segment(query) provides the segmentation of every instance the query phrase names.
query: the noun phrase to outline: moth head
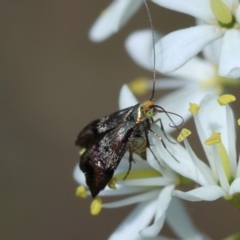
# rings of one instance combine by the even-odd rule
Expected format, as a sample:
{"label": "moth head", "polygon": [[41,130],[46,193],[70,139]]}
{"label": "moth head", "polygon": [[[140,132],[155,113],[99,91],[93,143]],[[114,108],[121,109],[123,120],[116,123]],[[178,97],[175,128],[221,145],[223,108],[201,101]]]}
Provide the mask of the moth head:
{"label": "moth head", "polygon": [[153,102],[150,100],[146,101],[141,105],[141,112],[144,117],[149,119],[155,116],[157,112],[156,108],[154,106]]}

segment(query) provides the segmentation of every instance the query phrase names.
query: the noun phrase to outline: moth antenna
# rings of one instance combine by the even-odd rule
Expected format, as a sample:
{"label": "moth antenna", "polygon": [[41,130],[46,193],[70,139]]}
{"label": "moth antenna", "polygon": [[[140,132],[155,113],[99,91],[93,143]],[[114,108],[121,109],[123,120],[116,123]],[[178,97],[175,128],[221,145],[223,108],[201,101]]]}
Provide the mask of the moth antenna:
{"label": "moth antenna", "polygon": [[146,1],[147,0],[143,0],[146,8],[149,19],[150,24],[152,33],[152,37],[153,53],[153,83],[152,94],[150,100],[152,101],[154,100],[155,90],[156,74],[156,61],[155,44],[155,37],[154,32],[153,23],[150,12],[148,5]]}

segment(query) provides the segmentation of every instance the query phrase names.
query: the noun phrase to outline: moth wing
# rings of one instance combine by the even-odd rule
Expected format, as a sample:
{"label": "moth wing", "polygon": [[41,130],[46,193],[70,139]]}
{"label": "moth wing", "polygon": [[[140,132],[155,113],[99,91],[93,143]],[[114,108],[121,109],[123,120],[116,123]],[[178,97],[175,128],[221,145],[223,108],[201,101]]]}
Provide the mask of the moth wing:
{"label": "moth wing", "polygon": [[123,123],[126,118],[133,109],[133,107],[129,107],[129,108],[124,109],[113,113],[113,114],[104,117],[93,121],[84,128],[79,134],[76,141],[75,140],[75,145],[79,146],[82,148],[89,148],[95,143],[99,141],[108,133],[113,129],[120,125],[122,123]]}
{"label": "moth wing", "polygon": [[99,193],[99,192],[105,188],[107,184],[113,176],[114,172],[123,156],[130,146],[134,130],[135,122],[125,122],[120,125],[112,130],[108,133],[98,142],[94,143],[90,149],[86,150],[84,154],[80,157],[80,166],[81,170],[85,173],[86,178],[86,182],[91,192],[93,198]]}

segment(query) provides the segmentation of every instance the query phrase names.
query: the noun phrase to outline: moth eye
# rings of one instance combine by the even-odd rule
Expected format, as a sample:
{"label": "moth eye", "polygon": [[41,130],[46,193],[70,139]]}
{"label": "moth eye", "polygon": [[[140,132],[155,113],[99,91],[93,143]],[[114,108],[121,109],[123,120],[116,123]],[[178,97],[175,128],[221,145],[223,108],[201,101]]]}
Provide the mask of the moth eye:
{"label": "moth eye", "polygon": [[154,116],[153,110],[148,110],[147,113],[146,113],[148,118],[150,118]]}

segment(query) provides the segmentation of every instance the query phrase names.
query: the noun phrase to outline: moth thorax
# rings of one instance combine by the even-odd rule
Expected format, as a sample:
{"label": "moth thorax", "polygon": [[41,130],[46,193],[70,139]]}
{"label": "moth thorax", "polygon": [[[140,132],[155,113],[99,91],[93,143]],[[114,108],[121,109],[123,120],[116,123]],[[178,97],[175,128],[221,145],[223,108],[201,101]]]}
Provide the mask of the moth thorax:
{"label": "moth thorax", "polygon": [[152,101],[150,100],[146,101],[141,105],[141,113],[142,117],[147,118],[152,118],[156,113],[156,108],[155,110],[154,105]]}

